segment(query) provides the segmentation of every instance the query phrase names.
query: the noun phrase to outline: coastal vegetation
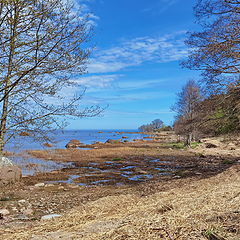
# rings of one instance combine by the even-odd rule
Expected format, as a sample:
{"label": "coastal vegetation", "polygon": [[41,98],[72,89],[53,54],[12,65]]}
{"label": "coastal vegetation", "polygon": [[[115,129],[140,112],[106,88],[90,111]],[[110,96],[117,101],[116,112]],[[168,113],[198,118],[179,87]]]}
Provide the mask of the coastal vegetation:
{"label": "coastal vegetation", "polygon": [[202,29],[202,31],[190,33],[188,40],[186,42],[190,49],[190,53],[187,60],[183,61],[182,65],[187,68],[194,70],[200,70],[202,79],[199,84],[192,80],[188,81],[182,89],[178,96],[174,109],[177,113],[174,128],[177,133],[184,136],[187,145],[190,145],[191,141],[198,139],[204,136],[215,136],[223,134],[230,134],[239,133],[240,129],[240,82],[239,78],[240,70],[239,40],[240,32],[239,9],[239,1],[215,0],[211,1],[204,0],[198,1],[195,7],[195,14],[197,21]]}
{"label": "coastal vegetation", "polygon": [[150,132],[167,131],[171,131],[172,129],[172,127],[170,126],[165,126],[162,120],[160,119],[156,119],[154,120],[150,123],[149,124],[145,124],[139,127],[138,130],[141,132]]}

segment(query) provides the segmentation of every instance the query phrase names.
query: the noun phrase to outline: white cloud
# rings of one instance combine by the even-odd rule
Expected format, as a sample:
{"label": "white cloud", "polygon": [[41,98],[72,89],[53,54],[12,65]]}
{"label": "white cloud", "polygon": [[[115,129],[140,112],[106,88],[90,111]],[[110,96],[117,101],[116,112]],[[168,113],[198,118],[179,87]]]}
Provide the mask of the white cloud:
{"label": "white cloud", "polygon": [[113,82],[121,76],[122,75],[113,74],[111,75],[96,75],[84,77],[81,77],[77,79],[73,79],[73,81],[79,85],[89,88],[104,88],[111,87]]}
{"label": "white cloud", "polygon": [[119,46],[108,48],[110,49],[96,50],[94,57],[90,61],[88,68],[89,73],[99,73],[116,72],[125,68],[133,66],[137,66],[145,62],[159,62],[159,63],[175,61],[182,59],[187,56],[187,49],[184,43],[185,37],[185,31],[180,31],[173,34],[170,34],[159,37],[148,37],[134,38],[136,39],[122,41]]}

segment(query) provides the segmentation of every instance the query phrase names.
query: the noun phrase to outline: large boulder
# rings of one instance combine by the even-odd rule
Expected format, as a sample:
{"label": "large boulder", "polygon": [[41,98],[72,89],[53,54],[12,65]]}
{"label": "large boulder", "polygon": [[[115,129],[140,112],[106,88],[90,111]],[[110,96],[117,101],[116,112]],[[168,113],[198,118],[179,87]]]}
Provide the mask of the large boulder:
{"label": "large boulder", "polygon": [[79,140],[73,139],[69,141],[65,146],[67,148],[77,148],[82,146],[83,145]]}
{"label": "large boulder", "polygon": [[22,174],[21,169],[17,166],[13,164],[11,160],[5,157],[0,157],[0,186],[3,186],[11,184],[21,180]]}
{"label": "large boulder", "polygon": [[105,143],[111,143],[109,144],[120,143],[121,141],[121,139],[117,140],[112,139],[108,139]]}

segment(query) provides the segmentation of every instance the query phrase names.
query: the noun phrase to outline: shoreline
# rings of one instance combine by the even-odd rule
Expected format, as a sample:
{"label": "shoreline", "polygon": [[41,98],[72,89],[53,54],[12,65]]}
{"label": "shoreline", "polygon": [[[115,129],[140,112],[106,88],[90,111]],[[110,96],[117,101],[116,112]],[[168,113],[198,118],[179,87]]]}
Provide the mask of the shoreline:
{"label": "shoreline", "polygon": [[[204,155],[199,154],[196,147],[196,153],[185,149],[177,149],[178,145],[163,143],[155,141],[146,141],[142,142],[135,142],[94,145],[92,150],[68,149],[61,149],[45,151],[35,151],[32,153],[34,157],[39,157],[58,162],[74,162],[75,166],[71,168],[65,168],[46,173],[40,173],[33,176],[29,176],[23,177],[22,182],[18,183],[9,187],[4,188],[0,195],[0,199],[10,199],[6,201],[0,201],[1,208],[9,209],[10,214],[0,221],[0,233],[4,234],[5,239],[30,239],[26,231],[26,238],[18,238],[23,232],[21,228],[28,229],[29,233],[39,225],[43,227],[48,232],[54,229],[48,229],[40,219],[47,214],[59,214],[64,217],[53,221],[64,221],[65,217],[78,214],[78,210],[79,206],[87,206],[91,205],[95,207],[99,201],[108,201],[107,199],[124,199],[128,202],[132,198],[139,198],[139,201],[142,205],[146,199],[152,199],[156,194],[174,193],[175,198],[170,201],[180,201],[176,199],[187,189],[194,195],[196,190],[193,186],[198,184],[211,187],[209,182],[218,179],[219,183],[224,184],[225,178],[230,178],[236,175],[239,170],[239,158],[234,156]],[[159,171],[154,168],[162,168],[161,173],[170,168],[177,168],[169,174],[158,175]],[[127,179],[126,176],[133,176],[138,175],[145,176],[145,178],[135,179]],[[74,176],[71,183],[69,181],[69,176]],[[109,201],[109,212],[111,208],[112,200]],[[153,178],[147,178],[151,174]],[[195,196],[191,200],[196,201]],[[82,239],[88,239],[87,235]],[[216,148],[215,152],[220,152]],[[167,202],[167,206],[172,205]],[[226,224],[231,224],[227,220]],[[85,219],[87,222],[92,220]],[[222,176],[222,182],[219,176]],[[229,175],[230,172],[235,174]],[[104,181],[108,179],[112,181]],[[11,235],[8,231],[12,231]],[[231,150],[232,153],[236,151]],[[170,231],[172,231],[168,225]]]}

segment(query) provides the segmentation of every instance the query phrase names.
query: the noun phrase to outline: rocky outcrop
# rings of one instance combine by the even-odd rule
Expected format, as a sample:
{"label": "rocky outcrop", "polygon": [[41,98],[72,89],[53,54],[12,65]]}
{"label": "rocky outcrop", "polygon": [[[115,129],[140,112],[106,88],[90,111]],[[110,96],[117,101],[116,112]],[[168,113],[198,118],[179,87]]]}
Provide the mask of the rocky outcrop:
{"label": "rocky outcrop", "polygon": [[13,164],[8,158],[4,157],[0,157],[0,186],[3,186],[11,184],[15,182],[20,181],[21,177],[22,177],[22,173],[20,168]]}
{"label": "rocky outcrop", "polygon": [[83,145],[79,140],[73,139],[71,140],[67,143],[65,147],[69,149],[70,148],[77,148],[82,146]]}
{"label": "rocky outcrop", "polygon": [[105,143],[111,143],[112,144],[121,142],[121,140],[108,139]]}

